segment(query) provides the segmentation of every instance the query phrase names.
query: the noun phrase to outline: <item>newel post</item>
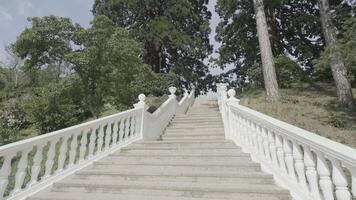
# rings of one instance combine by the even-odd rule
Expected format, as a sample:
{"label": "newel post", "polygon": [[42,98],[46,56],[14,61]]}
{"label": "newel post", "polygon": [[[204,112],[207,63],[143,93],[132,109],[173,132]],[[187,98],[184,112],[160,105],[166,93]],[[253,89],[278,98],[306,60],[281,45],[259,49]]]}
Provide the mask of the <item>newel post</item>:
{"label": "newel post", "polygon": [[232,112],[231,110],[231,106],[234,104],[239,104],[239,99],[235,98],[236,92],[234,89],[229,89],[227,93],[229,97],[226,101],[226,109],[225,111],[227,115],[228,129],[229,129],[226,136],[227,139],[232,139],[233,136],[234,138],[233,134],[235,134],[236,130],[236,124],[234,121],[235,117],[234,117]]}
{"label": "newel post", "polygon": [[149,133],[149,130],[146,129],[148,129],[146,119],[146,110],[148,109],[148,105],[145,102],[146,96],[144,94],[140,94],[138,97],[139,101],[138,103],[134,104],[134,108],[142,110],[141,111],[141,117],[140,121],[139,132],[141,139],[144,139],[144,132]]}
{"label": "newel post", "polygon": [[173,87],[169,87],[168,89],[170,93],[169,98],[174,100],[172,110],[173,116],[176,112],[176,108],[178,103],[176,100],[177,96],[175,94],[177,90],[177,88],[172,86]]}

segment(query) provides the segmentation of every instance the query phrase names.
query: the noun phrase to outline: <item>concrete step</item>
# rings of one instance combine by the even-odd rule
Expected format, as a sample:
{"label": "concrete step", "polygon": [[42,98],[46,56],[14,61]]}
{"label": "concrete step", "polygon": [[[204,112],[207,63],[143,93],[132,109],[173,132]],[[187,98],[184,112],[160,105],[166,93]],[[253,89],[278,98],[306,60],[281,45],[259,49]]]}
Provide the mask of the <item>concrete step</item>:
{"label": "concrete step", "polygon": [[159,148],[164,147],[173,147],[200,148],[213,148],[218,147],[220,148],[224,147],[239,148],[240,147],[236,147],[236,145],[229,141],[215,142],[206,141],[208,142],[199,141],[201,142],[181,141],[148,141],[146,142],[136,142],[126,148],[130,148],[143,147],[141,148],[150,147],[148,148],[155,147]]}
{"label": "concrete step", "polygon": [[[121,194],[117,194],[95,193],[88,193],[68,192],[47,192],[28,198],[28,200],[96,200],[100,199],[111,200],[164,200],[219,200],[225,200],[227,199],[209,198],[190,197],[180,196],[176,197],[172,196],[163,196],[143,195]],[[241,196],[234,199],[255,200],[287,200],[287,198],[283,198],[264,195],[257,199],[256,196],[250,196],[243,194]]]}
{"label": "concrete step", "polygon": [[238,172],[257,172],[261,169],[259,165],[247,165],[235,167],[236,166],[228,166],[212,165],[208,166],[200,165],[202,166],[192,165],[152,165],[154,164],[146,165],[122,165],[124,164],[116,165],[110,165],[99,163],[94,163],[93,168],[93,169],[108,170],[114,171],[118,170],[129,171],[127,170],[136,171],[144,171],[146,170],[150,172],[159,171],[163,171],[163,170],[169,174],[170,173],[177,171],[182,172],[186,172],[191,171],[189,172],[204,173],[213,173],[221,171]]}
{"label": "concrete step", "polygon": [[217,149],[213,148],[215,149],[205,149],[204,151],[197,149],[180,149],[176,150],[176,149],[171,150],[147,149],[124,149],[119,152],[116,152],[111,155],[124,154],[149,155],[147,156],[158,155],[171,155],[169,156],[176,155],[187,155],[202,156],[206,155],[213,156],[232,156],[247,155],[244,153],[239,149]]}
{"label": "concrete step", "polygon": [[241,197],[241,194],[247,194],[253,196],[274,196],[289,197],[289,192],[288,192],[273,185],[249,184],[234,185],[232,184],[226,184],[204,183],[206,184],[188,182],[184,183],[179,182],[154,182],[136,181],[118,182],[114,180],[107,181],[101,180],[90,182],[83,180],[74,180],[58,182],[53,185],[52,191],[59,192],[65,192],[100,193],[123,194],[153,195],[162,196],[174,196],[178,197],[181,196],[207,198],[232,198]]}
{"label": "concrete step", "polygon": [[93,181],[101,179],[109,180],[114,178],[114,180],[119,181],[146,181],[183,182],[201,182],[208,183],[206,182],[215,183],[220,183],[243,184],[274,184],[274,181],[271,175],[255,172],[257,173],[244,173],[239,176],[232,177],[230,176],[222,176],[212,175],[198,176],[192,175],[194,176],[183,175],[179,176],[171,175],[163,175],[141,174],[125,174],[120,172],[116,173],[109,173],[105,171],[100,171],[89,170],[85,171],[80,171],[75,174],[72,178],[79,179],[83,179],[89,181]]}
{"label": "concrete step", "polygon": [[[128,147],[121,148],[121,150],[126,150],[141,149],[156,150],[154,149],[167,150],[174,150],[185,149],[190,150],[203,149],[201,150],[208,149],[212,149],[212,146],[213,145],[207,146],[209,145],[202,145],[196,144],[195,146],[189,145],[190,146],[185,145],[173,144],[159,144],[155,145],[131,145]],[[213,147],[215,149],[241,149],[239,148],[233,147],[235,146],[217,144],[217,145]]]}
{"label": "concrete step", "polygon": [[162,140],[166,140],[175,139],[177,140],[182,139],[210,139],[219,140],[223,140],[225,139],[225,135],[219,134],[209,135],[205,135],[199,134],[201,135],[193,134],[188,135],[170,134],[166,134],[162,135]]}

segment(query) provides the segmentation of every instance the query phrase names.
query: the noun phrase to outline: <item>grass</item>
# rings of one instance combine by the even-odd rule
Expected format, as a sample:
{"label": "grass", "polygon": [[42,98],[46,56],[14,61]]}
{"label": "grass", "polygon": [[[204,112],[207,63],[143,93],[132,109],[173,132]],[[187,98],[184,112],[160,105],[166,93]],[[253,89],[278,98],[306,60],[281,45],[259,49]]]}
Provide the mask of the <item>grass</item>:
{"label": "grass", "polygon": [[[260,89],[249,90],[240,94],[241,104],[281,120],[307,130],[335,141],[356,148],[356,110],[351,111],[340,105],[337,100],[335,88],[331,85],[318,83],[319,84],[307,84],[289,89],[281,89],[281,99],[279,103],[267,103],[265,100],[264,91]],[[352,93],[356,94],[356,88]]]}

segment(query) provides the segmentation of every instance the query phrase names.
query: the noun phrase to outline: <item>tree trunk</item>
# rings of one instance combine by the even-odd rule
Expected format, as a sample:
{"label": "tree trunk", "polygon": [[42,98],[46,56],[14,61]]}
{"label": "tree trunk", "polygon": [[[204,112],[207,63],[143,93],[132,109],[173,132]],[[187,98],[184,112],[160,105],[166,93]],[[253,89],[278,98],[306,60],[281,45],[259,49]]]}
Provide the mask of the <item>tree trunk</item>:
{"label": "tree trunk", "polygon": [[277,102],[279,99],[278,82],[277,84],[276,74],[273,55],[268,30],[264,8],[263,0],[253,0],[256,19],[257,31],[258,32],[259,44],[261,53],[264,81],[266,93],[266,98],[268,102]]}
{"label": "tree trunk", "polygon": [[157,48],[153,43],[149,42],[145,44],[146,54],[144,57],[144,59],[145,63],[151,66],[153,71],[156,73],[160,73],[161,72],[160,59],[160,48]]}
{"label": "tree trunk", "polygon": [[[334,79],[337,91],[338,98],[340,102],[346,105],[350,108],[353,108],[353,97],[351,88],[351,84],[347,78],[347,70],[343,61],[341,53],[335,46],[329,57],[330,58],[330,62],[332,74]],[[326,46],[331,46],[335,45],[336,41],[336,28],[333,24],[331,18],[329,14],[330,13],[330,9],[328,0],[318,0],[320,11],[320,17],[322,25]]]}

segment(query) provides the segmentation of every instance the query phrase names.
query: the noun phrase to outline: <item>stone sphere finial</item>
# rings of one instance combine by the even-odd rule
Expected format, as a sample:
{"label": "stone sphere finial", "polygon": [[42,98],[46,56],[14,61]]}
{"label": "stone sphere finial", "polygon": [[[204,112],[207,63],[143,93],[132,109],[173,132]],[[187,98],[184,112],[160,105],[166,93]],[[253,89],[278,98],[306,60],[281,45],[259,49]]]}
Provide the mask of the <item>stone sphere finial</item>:
{"label": "stone sphere finial", "polygon": [[235,97],[236,93],[237,92],[233,89],[229,89],[228,92],[227,92],[229,97],[231,98]]}
{"label": "stone sphere finial", "polygon": [[145,94],[140,94],[138,97],[138,98],[140,102],[144,102],[146,98]]}
{"label": "stone sphere finial", "polygon": [[175,94],[177,90],[177,88],[172,86],[173,87],[169,87],[169,92],[172,94],[170,95],[175,95]]}

